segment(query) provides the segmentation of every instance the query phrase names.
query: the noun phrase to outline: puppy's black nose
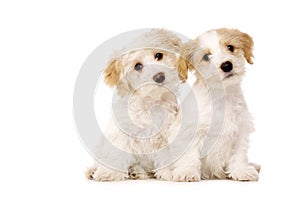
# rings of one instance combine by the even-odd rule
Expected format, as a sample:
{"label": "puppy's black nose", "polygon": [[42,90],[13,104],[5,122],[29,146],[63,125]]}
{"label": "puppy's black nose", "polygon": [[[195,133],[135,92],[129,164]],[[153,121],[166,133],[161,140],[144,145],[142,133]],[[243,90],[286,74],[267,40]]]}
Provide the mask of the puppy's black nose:
{"label": "puppy's black nose", "polygon": [[162,83],[165,79],[165,74],[162,72],[161,72],[157,73],[157,74],[153,76],[153,80],[158,83]]}
{"label": "puppy's black nose", "polygon": [[229,61],[227,61],[221,64],[221,68],[223,72],[230,72],[233,68],[233,66],[231,62]]}

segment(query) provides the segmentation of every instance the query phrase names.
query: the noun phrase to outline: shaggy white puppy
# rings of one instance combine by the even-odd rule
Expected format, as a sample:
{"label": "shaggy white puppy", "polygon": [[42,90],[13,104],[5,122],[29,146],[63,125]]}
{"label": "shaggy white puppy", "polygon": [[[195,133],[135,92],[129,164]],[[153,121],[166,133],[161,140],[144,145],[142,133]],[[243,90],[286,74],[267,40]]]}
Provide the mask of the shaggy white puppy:
{"label": "shaggy white puppy", "polygon": [[195,39],[184,44],[181,55],[183,56],[179,69],[182,78],[187,80],[188,70],[194,71],[196,76],[196,82],[194,83],[193,90],[197,97],[198,105],[191,105],[199,108],[200,114],[200,127],[206,130],[205,135],[201,137],[207,138],[200,145],[200,162],[196,165],[200,165],[201,176],[203,179],[220,178],[230,178],[234,180],[247,181],[254,181],[258,180],[259,165],[249,163],[247,156],[249,134],[254,131],[254,128],[251,115],[248,110],[241,88],[241,82],[245,72],[245,59],[249,64],[253,64],[252,58],[253,40],[248,34],[240,32],[239,30],[222,28],[220,29],[207,31]]}
{"label": "shaggy white puppy", "polygon": [[179,59],[178,53],[180,52],[181,40],[173,33],[166,30],[154,29],[135,41],[138,45],[139,49],[132,49],[113,58],[109,63],[104,72],[105,83],[110,86],[116,88],[117,93],[112,106],[113,114],[108,126],[102,138],[98,147],[98,153],[94,166],[88,169],[86,173],[88,178],[98,181],[119,181],[127,178],[138,179],[143,179],[152,177],[157,169],[163,166],[160,159],[156,159],[156,155],[154,153],[166,147],[175,137],[180,121],[180,108],[178,104],[177,97],[180,81],[177,69],[177,63]]}

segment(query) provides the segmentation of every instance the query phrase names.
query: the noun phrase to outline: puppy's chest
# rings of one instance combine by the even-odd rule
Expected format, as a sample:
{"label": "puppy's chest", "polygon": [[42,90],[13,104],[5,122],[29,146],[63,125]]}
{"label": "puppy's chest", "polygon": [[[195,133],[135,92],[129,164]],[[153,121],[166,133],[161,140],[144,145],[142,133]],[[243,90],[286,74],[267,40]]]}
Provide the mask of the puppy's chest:
{"label": "puppy's chest", "polygon": [[237,136],[238,132],[238,120],[239,122],[241,115],[242,110],[243,112],[243,102],[238,98],[234,98],[230,97],[232,98],[226,98],[225,103],[224,116],[223,125],[223,129],[222,134],[226,136]]}
{"label": "puppy's chest", "polygon": [[[178,118],[178,107],[174,104],[166,104],[158,102],[152,102],[150,105],[147,101],[143,103],[145,104],[135,105],[129,108],[129,114],[132,122],[137,128],[132,134],[139,138],[133,142],[140,148],[141,152],[147,151],[147,149],[158,149],[165,145],[169,140],[171,138],[170,131],[174,123]],[[141,141],[140,137],[144,138]]]}
{"label": "puppy's chest", "polygon": [[156,103],[158,102],[153,102],[150,104],[140,104],[139,106],[135,105],[130,107],[128,111],[130,119],[131,119],[132,123],[139,127],[143,129],[150,126],[153,127],[161,127],[161,129],[171,123],[177,116],[178,110],[179,110],[177,105],[171,105],[167,104],[167,105]]}

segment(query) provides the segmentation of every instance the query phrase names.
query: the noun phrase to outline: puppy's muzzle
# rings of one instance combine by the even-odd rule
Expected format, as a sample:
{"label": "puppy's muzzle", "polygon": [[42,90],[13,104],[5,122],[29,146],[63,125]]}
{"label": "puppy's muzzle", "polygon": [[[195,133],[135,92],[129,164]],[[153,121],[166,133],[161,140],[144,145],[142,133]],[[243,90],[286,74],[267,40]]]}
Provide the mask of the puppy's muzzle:
{"label": "puppy's muzzle", "polygon": [[153,76],[153,80],[157,83],[163,83],[165,79],[165,74],[162,72],[160,72],[158,73]]}
{"label": "puppy's muzzle", "polygon": [[230,72],[233,68],[233,66],[231,62],[229,61],[225,61],[227,62],[222,63],[220,68],[221,68],[223,72]]}

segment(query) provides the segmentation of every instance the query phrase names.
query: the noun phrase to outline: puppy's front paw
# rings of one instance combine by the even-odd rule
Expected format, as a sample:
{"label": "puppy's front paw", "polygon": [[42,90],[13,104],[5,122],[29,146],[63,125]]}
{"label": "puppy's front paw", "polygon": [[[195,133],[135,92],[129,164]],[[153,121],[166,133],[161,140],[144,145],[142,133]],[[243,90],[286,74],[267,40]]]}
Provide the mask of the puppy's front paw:
{"label": "puppy's front paw", "polygon": [[155,175],[157,179],[169,181],[184,182],[196,182],[201,180],[201,176],[199,171],[195,168],[191,167],[178,167],[173,170],[167,169],[159,170]]}
{"label": "puppy's front paw", "polygon": [[232,180],[243,181],[257,181],[259,176],[258,173],[258,171],[251,165],[247,165],[249,166],[239,167],[241,168],[236,168],[228,172],[228,177],[234,179]]}
{"label": "puppy's front paw", "polygon": [[196,182],[201,180],[201,176],[199,170],[195,169],[197,168],[189,167],[178,167],[174,169],[173,174],[173,181],[184,182]]}
{"label": "puppy's front paw", "polygon": [[[97,181],[121,181],[126,179],[127,178],[125,173],[123,173],[116,171],[113,170],[102,166],[98,166],[95,171],[94,171],[92,175],[90,175],[90,179]],[[88,175],[90,173],[85,173]],[[87,171],[89,172],[89,170]]]}
{"label": "puppy's front paw", "polygon": [[137,165],[133,165],[135,166],[130,166],[128,169],[128,177],[131,179],[138,179],[142,180],[144,179],[148,179],[151,178],[147,175],[150,173],[147,172],[141,167]]}
{"label": "puppy's front paw", "polygon": [[172,170],[168,168],[163,168],[165,169],[161,169],[159,170],[154,174],[155,178],[159,180],[172,181]]}
{"label": "puppy's front paw", "polygon": [[87,178],[91,180],[93,180],[93,176],[97,168],[95,167],[91,167],[87,169],[85,173],[86,178]]}

